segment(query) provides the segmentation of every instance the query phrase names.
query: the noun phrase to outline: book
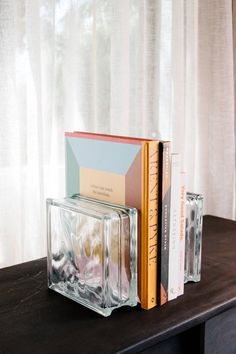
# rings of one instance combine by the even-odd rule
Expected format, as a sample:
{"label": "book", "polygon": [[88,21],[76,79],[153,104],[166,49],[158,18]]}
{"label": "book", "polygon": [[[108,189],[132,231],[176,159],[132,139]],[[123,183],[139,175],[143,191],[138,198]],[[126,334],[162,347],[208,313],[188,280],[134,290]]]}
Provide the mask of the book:
{"label": "book", "polygon": [[169,256],[169,248],[170,214],[170,207],[171,173],[171,159],[170,142],[159,142],[159,166],[160,170],[159,175],[159,210],[158,215],[159,241],[159,253],[160,265],[159,272],[160,282],[159,286],[160,300],[160,305],[165,304],[168,300],[168,278]]}
{"label": "book", "polygon": [[[144,150],[144,164],[146,164],[147,175],[144,176],[144,183],[143,185],[144,189],[143,193],[144,197],[143,199],[144,205],[143,204],[144,216],[143,228],[142,233],[147,235],[147,241],[142,243],[143,246],[141,254],[141,264],[143,264],[141,275],[141,287],[144,291],[143,295],[144,301],[144,308],[149,309],[157,305],[157,245],[158,237],[157,233],[158,221],[158,145],[159,145],[157,141],[148,142]],[[145,153],[145,149],[147,149],[146,155]]]}
{"label": "book", "polygon": [[178,296],[182,295],[184,292],[184,276],[185,256],[185,219],[186,219],[185,215],[186,195],[186,174],[182,171],[180,176],[181,180],[180,199],[180,232],[179,253],[179,272],[178,283],[179,281],[178,288]]}
{"label": "book", "polygon": [[157,156],[158,141],[153,141],[146,139],[134,138],[81,132],[65,133],[66,143],[66,184],[67,196],[71,196],[78,193],[84,196],[118,204],[131,206],[139,209],[139,238],[138,243],[139,253],[138,272],[139,296],[142,308],[147,309],[154,307],[157,303],[157,233],[155,230],[155,222],[157,226],[157,193],[157,181],[158,175],[157,166],[158,154]]}
{"label": "book", "polygon": [[168,285],[168,300],[173,300],[178,296],[178,292],[179,260],[179,253],[180,231],[180,177],[181,163],[180,154],[171,154],[171,193],[170,216],[170,229],[169,252],[169,262]]}

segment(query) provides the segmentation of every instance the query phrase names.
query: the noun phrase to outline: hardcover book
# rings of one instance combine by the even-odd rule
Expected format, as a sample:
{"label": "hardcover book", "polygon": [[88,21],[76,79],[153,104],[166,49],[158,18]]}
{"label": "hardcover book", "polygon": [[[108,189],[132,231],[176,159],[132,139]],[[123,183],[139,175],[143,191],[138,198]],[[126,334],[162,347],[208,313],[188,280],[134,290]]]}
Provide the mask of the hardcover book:
{"label": "hardcover book", "polygon": [[158,225],[158,179],[159,172],[158,163],[158,155],[159,147],[157,141],[150,141],[144,148],[144,153],[146,149],[146,154],[147,158],[143,160],[146,165],[145,169],[148,173],[144,175],[143,194],[143,207],[144,213],[142,235],[147,235],[147,240],[141,244],[143,245],[141,256],[141,287],[143,287],[144,292],[145,306],[144,308],[148,309],[156,306],[158,302],[157,289],[157,282],[158,278],[157,273],[157,263],[158,257],[157,257]]}
{"label": "hardcover book", "polygon": [[159,184],[159,204],[160,206],[158,215],[159,233],[159,248],[160,252],[159,256],[160,260],[160,270],[159,268],[160,276],[160,305],[165,304],[168,300],[168,279],[169,257],[169,244],[170,222],[170,202],[171,180],[171,159],[170,142],[161,142],[159,145],[159,162],[160,170],[159,177],[160,175]]}
{"label": "hardcover book", "polygon": [[178,295],[178,287],[179,265],[179,253],[180,231],[180,176],[181,162],[179,154],[171,154],[171,197],[170,220],[170,231],[169,254],[169,268],[168,291],[168,300],[175,299]]}
{"label": "hardcover book", "polygon": [[179,279],[178,292],[178,296],[184,294],[184,275],[185,255],[185,224],[186,214],[185,210],[186,202],[186,174],[183,172],[181,172],[181,180],[180,201],[180,232],[179,253]]}
{"label": "hardcover book", "polygon": [[142,308],[148,309],[157,305],[157,189],[158,185],[157,181],[158,177],[158,141],[154,141],[142,139],[80,132],[66,133],[66,174],[67,196],[71,196],[78,193],[83,196],[90,197],[122,205],[126,205],[134,207],[138,209],[140,218],[139,231],[139,262],[138,267],[139,289],[139,296]]}

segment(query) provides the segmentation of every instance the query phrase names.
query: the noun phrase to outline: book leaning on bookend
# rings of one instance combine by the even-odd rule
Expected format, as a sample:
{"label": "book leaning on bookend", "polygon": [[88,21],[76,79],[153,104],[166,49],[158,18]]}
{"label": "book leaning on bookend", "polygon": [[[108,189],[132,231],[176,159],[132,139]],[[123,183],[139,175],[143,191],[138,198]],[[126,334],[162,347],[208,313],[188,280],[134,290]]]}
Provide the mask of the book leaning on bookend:
{"label": "book leaning on bookend", "polygon": [[169,253],[169,268],[168,291],[168,300],[173,300],[178,296],[179,276],[179,254],[180,232],[180,179],[181,163],[180,154],[171,154],[171,196],[170,219],[170,230]]}
{"label": "book leaning on bookend", "polygon": [[184,293],[184,277],[185,257],[185,226],[186,214],[185,210],[186,202],[186,173],[181,171],[180,178],[181,187],[180,192],[180,231],[179,252],[179,267],[178,288],[178,296],[183,295]]}
{"label": "book leaning on bookend", "polygon": [[140,221],[139,226],[139,263],[138,270],[139,296],[142,308],[147,309],[154,307],[158,303],[157,284],[157,243],[158,193],[158,176],[159,141],[109,135],[78,132],[66,133],[66,159],[67,193],[68,197],[78,192],[82,195],[123,205],[129,205],[135,207],[139,210]]}

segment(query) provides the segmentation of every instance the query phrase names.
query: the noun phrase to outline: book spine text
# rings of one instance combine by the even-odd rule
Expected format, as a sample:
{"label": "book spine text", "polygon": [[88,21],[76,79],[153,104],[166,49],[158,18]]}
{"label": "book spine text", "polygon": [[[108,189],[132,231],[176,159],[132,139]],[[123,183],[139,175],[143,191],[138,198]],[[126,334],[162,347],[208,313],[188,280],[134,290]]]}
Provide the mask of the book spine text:
{"label": "book spine text", "polygon": [[160,305],[165,304],[168,300],[168,277],[169,255],[169,246],[170,212],[170,202],[171,164],[170,146],[170,142],[161,142],[159,145],[163,147],[160,149],[159,158],[161,161],[161,185],[160,183],[161,192],[159,193],[160,199],[160,203],[161,213],[159,213],[159,217],[160,233],[161,239],[159,244],[160,246],[160,251],[159,255],[160,261]]}
{"label": "book spine text", "polygon": [[179,258],[179,253],[180,231],[180,175],[181,163],[179,154],[171,154],[171,194],[170,217],[170,229],[169,252],[169,265],[168,288],[168,300],[172,300],[176,298],[178,294],[178,278],[179,274],[178,270]]}
{"label": "book spine text", "polygon": [[147,308],[149,309],[157,305],[157,257],[158,225],[158,142],[154,141],[148,143],[148,212],[148,227],[147,231],[148,241],[148,267],[147,274],[148,278],[147,285],[148,292],[147,301]]}

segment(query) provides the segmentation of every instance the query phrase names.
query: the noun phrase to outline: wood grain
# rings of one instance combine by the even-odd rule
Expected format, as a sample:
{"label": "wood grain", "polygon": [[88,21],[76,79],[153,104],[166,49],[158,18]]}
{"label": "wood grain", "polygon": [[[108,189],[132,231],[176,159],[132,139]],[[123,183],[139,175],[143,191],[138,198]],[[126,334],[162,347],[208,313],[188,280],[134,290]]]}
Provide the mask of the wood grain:
{"label": "wood grain", "polygon": [[152,347],[165,340],[196,326],[236,305],[236,222],[210,216],[205,216],[203,230],[203,252],[202,279],[199,283],[186,285],[184,295],[168,303],[161,307],[146,311],[139,308],[123,308],[113,312],[110,318],[104,318],[81,306],[47,289],[46,259],[37,260],[0,270],[0,354],[23,353],[45,354],[61,353],[103,353],[137,353]]}

